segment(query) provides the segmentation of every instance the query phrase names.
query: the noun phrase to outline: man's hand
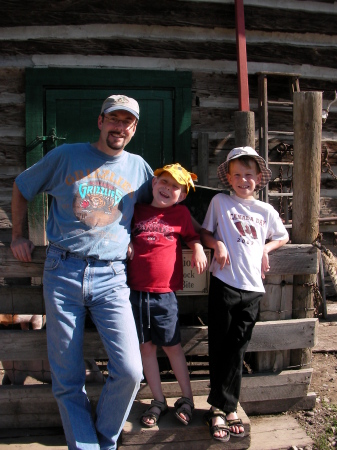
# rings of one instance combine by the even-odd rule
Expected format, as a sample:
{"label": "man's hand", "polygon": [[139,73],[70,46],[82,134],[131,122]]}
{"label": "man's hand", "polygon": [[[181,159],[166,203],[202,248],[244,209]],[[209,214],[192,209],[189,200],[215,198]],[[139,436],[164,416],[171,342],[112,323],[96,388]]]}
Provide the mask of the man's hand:
{"label": "man's hand", "polygon": [[132,260],[134,255],[134,248],[132,243],[131,242],[128,244],[127,255],[127,259],[128,259]]}
{"label": "man's hand", "polygon": [[15,258],[23,262],[31,262],[32,260],[31,255],[35,247],[33,243],[29,240],[25,238],[22,237],[12,240],[10,247]]}

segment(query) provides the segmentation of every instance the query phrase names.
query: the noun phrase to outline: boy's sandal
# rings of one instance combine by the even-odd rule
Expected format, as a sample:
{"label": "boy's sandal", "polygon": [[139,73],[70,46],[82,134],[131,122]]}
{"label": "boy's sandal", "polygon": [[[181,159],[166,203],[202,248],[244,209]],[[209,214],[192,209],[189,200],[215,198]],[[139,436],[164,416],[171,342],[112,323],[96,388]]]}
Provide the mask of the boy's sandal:
{"label": "boy's sandal", "polygon": [[[235,426],[244,428],[243,423],[241,419],[231,419],[233,420],[226,419],[227,421],[228,427],[230,428]],[[230,430],[230,435],[234,437],[241,438],[245,436],[245,431],[238,433],[236,433]]]}
{"label": "boy's sandal", "polygon": [[[168,406],[165,398],[163,403],[154,399],[151,403],[150,407],[141,415],[140,420],[141,425],[145,426],[146,427],[151,428],[155,426],[159,423],[160,417],[168,412]],[[157,413],[151,410],[154,406],[160,409],[160,413]],[[149,423],[143,420],[146,418],[153,419],[154,423]]]}
{"label": "boy's sandal", "polygon": [[[175,410],[175,417],[185,425],[187,425],[191,422],[192,418],[192,412],[194,409],[194,404],[189,398],[185,397],[181,397],[181,398],[177,400],[174,404]],[[189,421],[184,419],[180,416],[181,413],[188,417]],[[190,410],[185,407],[185,405],[186,405],[190,406]]]}
{"label": "boy's sandal", "polygon": [[[209,427],[211,437],[216,440],[223,442],[228,442],[230,438],[230,430],[227,424],[226,414],[222,411],[218,409],[214,410],[210,410],[205,413],[203,417],[205,422]],[[225,424],[212,425],[212,419],[216,417],[218,416],[223,419],[224,423]],[[215,436],[215,432],[225,431],[227,433],[226,435],[222,437],[218,436]]]}

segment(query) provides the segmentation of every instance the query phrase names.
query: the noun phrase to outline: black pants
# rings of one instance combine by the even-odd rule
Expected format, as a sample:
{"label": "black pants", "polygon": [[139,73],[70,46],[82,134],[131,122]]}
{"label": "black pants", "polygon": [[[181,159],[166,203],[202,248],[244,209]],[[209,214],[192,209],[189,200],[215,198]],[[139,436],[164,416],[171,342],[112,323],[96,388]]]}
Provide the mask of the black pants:
{"label": "black pants", "polygon": [[259,310],[259,302],[263,295],[261,292],[244,291],[230,286],[211,275],[208,314],[209,363],[210,371],[210,384],[211,388],[208,401],[211,405],[228,413],[236,411],[241,389],[242,371],[244,356],[249,343]]}

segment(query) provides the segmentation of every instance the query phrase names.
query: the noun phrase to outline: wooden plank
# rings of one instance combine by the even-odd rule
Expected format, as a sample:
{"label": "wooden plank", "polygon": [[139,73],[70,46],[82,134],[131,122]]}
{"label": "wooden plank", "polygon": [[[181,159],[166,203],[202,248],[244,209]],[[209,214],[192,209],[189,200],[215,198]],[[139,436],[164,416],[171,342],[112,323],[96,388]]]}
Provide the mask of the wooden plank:
{"label": "wooden plank", "polygon": [[[197,450],[216,449],[223,449],[223,444],[212,440],[208,429],[203,422],[203,414],[209,409],[209,405],[205,396],[199,396],[194,399],[196,407],[193,414],[193,420],[188,427],[184,427],[179,424],[173,414],[173,405],[176,398],[168,399],[168,404],[171,411],[161,419],[160,425],[155,427],[146,429],[142,427],[139,421],[140,414],[150,405],[150,400],[135,401],[127,421],[123,429],[120,449],[132,449],[136,448],[143,449],[156,449],[158,444],[160,447],[166,444],[165,448],[169,448],[172,443],[172,449],[181,449],[192,448]],[[250,443],[250,421],[239,404],[238,413],[243,421],[246,433],[244,438],[240,439],[240,445],[238,448],[233,438],[226,444],[226,449],[244,449],[249,447]]]}
{"label": "wooden plank", "polygon": [[0,286],[0,312],[3,314],[45,314],[45,310],[43,296],[43,290],[42,286]]}
{"label": "wooden plank", "polygon": [[[288,450],[291,446],[304,448],[312,446],[312,441],[310,437],[306,435],[305,431],[298,423],[295,418],[285,415],[276,415],[278,416],[259,417],[255,416],[250,418],[251,426],[251,444],[248,450]],[[10,450],[11,447],[16,450],[27,450],[27,448],[37,450],[45,450],[47,447],[54,450],[68,450],[62,429],[58,434],[57,429],[53,435],[43,435],[42,431],[38,435],[32,436],[16,437],[6,437],[1,439],[0,450]],[[168,444],[162,444],[161,449],[169,450]],[[129,446],[125,448],[131,450],[136,450],[136,447]],[[151,450],[159,450],[159,447],[151,447]],[[139,449],[145,450],[144,445]],[[197,450],[196,449],[193,444],[193,450]],[[185,445],[183,450],[187,450]],[[123,447],[118,448],[123,450]]]}
{"label": "wooden plank", "polygon": [[317,274],[319,268],[318,253],[313,246],[306,244],[299,245],[287,244],[276,251],[269,254],[270,266],[270,270],[267,276],[279,274],[283,275],[292,274],[292,275],[299,274]]}
{"label": "wooden plank", "polygon": [[0,277],[13,277],[17,278],[22,277],[38,277],[42,276],[43,272],[43,267],[46,254],[46,246],[41,246],[35,247],[32,256],[32,262],[28,263],[21,262],[14,258],[14,257],[9,246],[5,245],[7,246],[0,247]]}
{"label": "wooden plank", "polygon": [[[318,273],[319,264],[318,257],[318,249],[309,244],[297,245],[288,244],[269,254],[270,264],[270,270],[267,275],[286,274],[314,274]],[[14,277],[38,277],[42,276],[43,270],[43,265],[45,258],[45,253],[46,247],[42,246],[35,247],[32,257],[32,263],[23,263],[15,259],[8,245],[0,246],[0,277]]]}
{"label": "wooden plank", "polygon": [[298,423],[295,418],[288,416],[278,416],[276,417],[252,417],[251,420],[252,434],[250,450],[286,450],[299,447],[304,448],[311,447],[313,443],[312,439],[308,436],[307,436],[305,431]]}
{"label": "wooden plank", "polygon": [[[313,347],[317,342],[317,335],[318,319],[296,319],[280,321],[261,322],[257,322],[254,328],[251,341],[248,348],[248,352],[280,350],[284,350]],[[33,330],[29,331],[13,330],[0,330],[0,360],[23,360],[46,359],[47,355],[46,333],[45,330]],[[183,348],[186,355],[208,355],[207,335],[208,335],[207,327],[182,327],[181,330]],[[87,330],[84,335],[84,358],[107,359],[104,347],[97,332]]]}
{"label": "wooden plank", "polygon": [[297,411],[298,410],[310,410],[315,408],[316,404],[316,393],[308,393],[306,397],[294,398],[286,398],[274,400],[267,400],[256,402],[257,401],[249,402],[242,402],[242,406],[248,415],[252,415],[275,414],[285,412],[291,410]]}
{"label": "wooden plank", "polygon": [[318,319],[314,318],[310,319],[295,319],[279,321],[257,322],[253,330],[252,338],[247,351],[253,352],[260,351],[284,350],[314,347],[317,341]]}
{"label": "wooden plank", "polygon": [[[265,294],[261,300],[260,304],[259,321],[278,320],[291,319],[292,315],[292,303],[293,285],[292,283],[293,277],[290,275],[283,276],[279,275],[273,275],[267,277],[267,284],[265,284]],[[258,352],[254,354],[252,368],[254,370],[259,372],[272,370],[273,371],[279,371],[289,366],[290,364],[290,350],[283,350],[285,351],[267,352]]]}
{"label": "wooden plank", "polygon": [[[294,408],[301,402],[301,408],[305,407],[304,402],[312,373],[312,369],[304,369],[297,371],[285,371],[278,374],[247,375],[243,376],[240,403],[248,413],[257,412],[264,414],[286,411],[290,408]],[[0,386],[0,428],[49,426],[60,426],[60,421],[58,415],[57,405],[52,394],[51,385],[41,384],[37,385],[13,386]],[[207,395],[209,390],[209,379],[203,380],[192,380],[192,387],[195,398]],[[93,409],[96,406],[102,389],[102,384],[96,383],[90,383],[86,386]],[[164,395],[171,399],[180,396],[180,390],[177,382],[162,382]],[[148,386],[143,384],[137,396],[137,400],[144,400],[152,397]],[[311,409],[312,401],[306,405],[306,409]],[[316,398],[311,393],[310,398]],[[199,389],[202,384],[204,389]],[[301,394],[298,398],[295,394]]]}
{"label": "wooden plank", "polygon": [[254,402],[258,402],[276,400],[287,398],[298,398],[305,397],[308,391],[310,385],[313,369],[303,369],[299,371],[293,370],[286,370],[278,374],[255,374],[243,377],[242,382],[240,401],[241,403]]}
{"label": "wooden plank", "polygon": [[[52,393],[52,389],[50,384],[38,384],[36,385],[10,386],[0,386],[0,401],[2,406],[0,409],[0,429],[2,423],[6,416],[11,414],[16,415],[19,411],[22,416],[30,414],[34,415],[39,414],[43,415],[54,414],[58,414],[58,407],[55,399]],[[86,387],[90,401],[93,406],[96,406],[104,384],[98,383],[88,383]]]}
{"label": "wooden plank", "polygon": [[[259,401],[278,400],[284,398],[294,398],[305,397],[308,391],[311,380],[313,369],[308,368],[297,370],[285,370],[279,373],[267,373],[253,374],[249,375],[245,374],[242,379],[240,402],[244,403],[252,401]],[[209,391],[209,378],[203,379],[191,379],[192,390],[194,396],[206,395]],[[163,393],[167,398],[180,396],[180,387],[176,381],[163,381],[162,384]],[[144,399],[151,398],[152,395],[148,384],[142,383],[139,391],[137,395],[137,399]]]}

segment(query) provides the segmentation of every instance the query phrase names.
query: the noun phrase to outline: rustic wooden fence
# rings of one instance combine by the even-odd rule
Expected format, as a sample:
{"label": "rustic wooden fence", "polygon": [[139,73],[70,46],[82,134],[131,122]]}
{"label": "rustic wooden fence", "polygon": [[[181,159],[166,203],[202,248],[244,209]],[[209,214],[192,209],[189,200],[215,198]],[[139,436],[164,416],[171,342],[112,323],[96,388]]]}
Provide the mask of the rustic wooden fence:
{"label": "rustic wooden fence", "polygon": [[[312,372],[310,365],[302,367],[289,367],[289,351],[312,348],[316,344],[318,319],[314,318],[292,319],[292,279],[294,275],[313,274],[318,273],[318,249],[310,245],[287,245],[270,254],[271,269],[266,279],[266,293],[261,303],[260,320],[255,326],[248,351],[255,356],[252,373],[244,375],[240,403],[247,414],[261,414],[281,412],[293,408],[311,409],[315,403],[315,394],[309,391]],[[58,409],[49,384],[20,385],[0,385],[0,428],[48,427],[61,425]],[[0,361],[39,360],[47,359],[46,337],[45,330],[34,330],[26,331],[2,328],[0,332]],[[0,313],[9,314],[44,314],[42,286],[24,285],[0,285]],[[36,247],[33,254],[33,261],[29,263],[18,262],[13,256],[8,246],[2,246],[0,250],[0,278],[14,278],[41,277],[45,255],[45,247]],[[208,356],[207,336],[207,326],[182,326],[182,343],[186,356]],[[84,357],[105,360],[106,353],[96,330],[85,330]],[[192,380],[192,388],[195,396],[208,394],[209,377]],[[102,387],[100,383],[87,384],[88,393],[94,408],[97,403]],[[179,387],[175,381],[163,382],[164,394],[168,397],[179,397]],[[138,394],[138,399],[150,398],[151,394],[147,385],[143,384]]]}

